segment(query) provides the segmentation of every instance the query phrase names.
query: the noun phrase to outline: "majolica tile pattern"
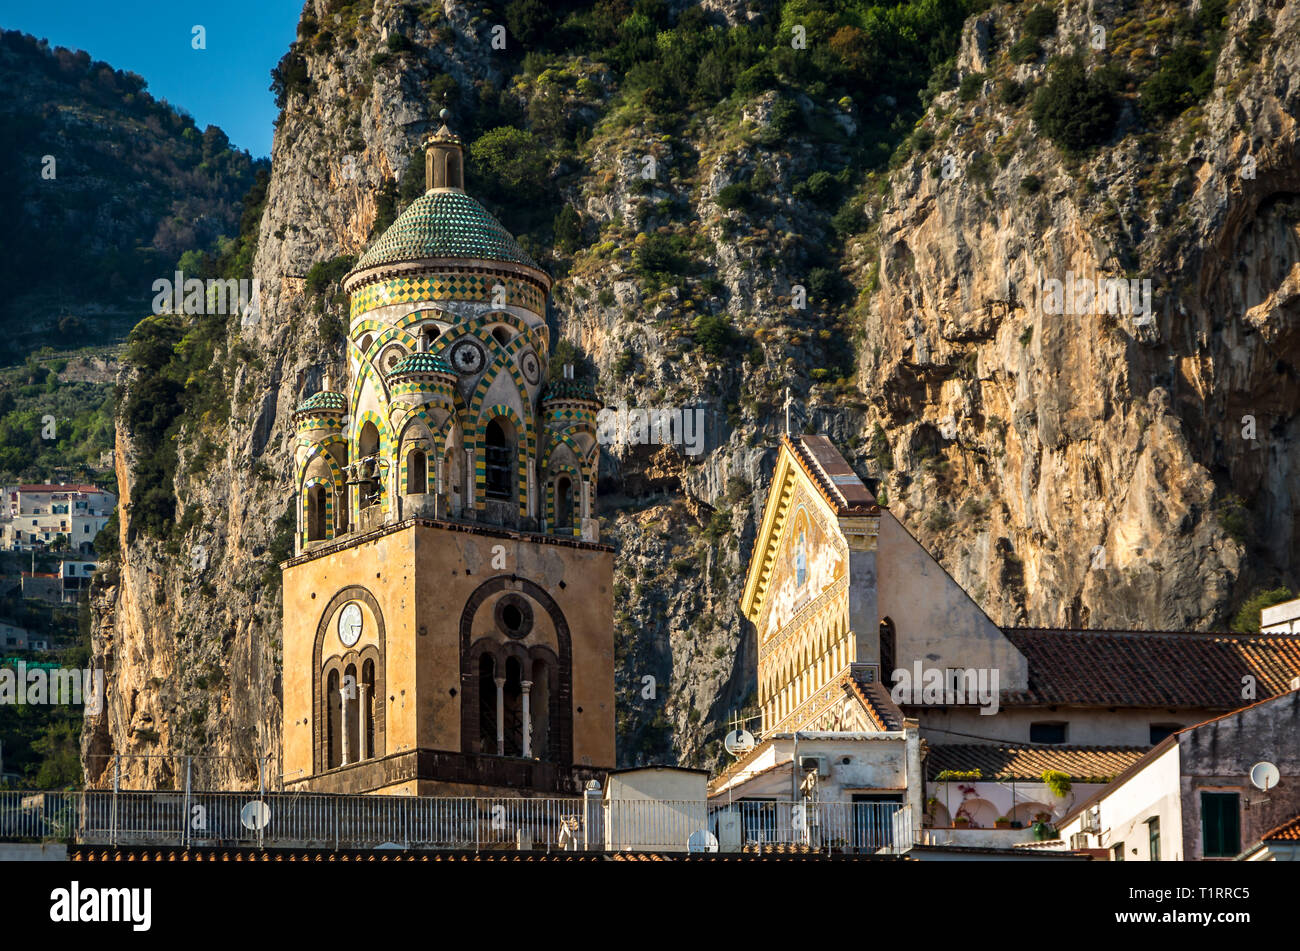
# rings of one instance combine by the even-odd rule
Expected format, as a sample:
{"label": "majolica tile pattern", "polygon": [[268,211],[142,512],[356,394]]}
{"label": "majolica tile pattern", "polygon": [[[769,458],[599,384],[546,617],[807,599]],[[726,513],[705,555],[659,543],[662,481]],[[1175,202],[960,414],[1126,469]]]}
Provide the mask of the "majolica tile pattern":
{"label": "majolica tile pattern", "polygon": [[[360,458],[362,429],[371,423],[378,435],[379,480],[378,511],[386,522],[423,503],[404,495],[438,493],[441,511],[474,520],[488,513],[487,433],[495,420],[507,431],[512,469],[510,507],[522,525],[556,534],[581,535],[583,510],[597,476],[596,414],[601,406],[590,383],[579,380],[547,381],[550,343],[544,317],[549,280],[509,233],[476,201],[459,190],[431,191],[415,202],[361,258],[352,273],[348,353],[351,382],[347,393],[321,392],[303,400],[294,416],[299,442],[297,477],[298,489],[325,488],[329,497],[329,538],[362,523],[361,500],[340,474]],[[424,467],[426,485],[411,484],[412,465]],[[567,511],[555,511],[567,478]],[[429,301],[428,309],[392,308]],[[303,507],[303,542],[311,532]]]}
{"label": "majolica tile pattern", "polygon": [[515,240],[476,199],[461,191],[428,192],[410,205],[376,243],[358,261],[357,270],[388,263],[434,258],[464,258],[508,261],[541,270],[540,266],[523,251]]}
{"label": "majolica tile pattern", "polygon": [[413,278],[394,278],[369,285],[354,292],[351,299],[350,312],[352,320],[379,307],[395,304],[428,301],[466,301],[523,307],[540,315],[545,313],[545,294],[537,284],[515,277],[466,268],[442,270],[434,274]]}

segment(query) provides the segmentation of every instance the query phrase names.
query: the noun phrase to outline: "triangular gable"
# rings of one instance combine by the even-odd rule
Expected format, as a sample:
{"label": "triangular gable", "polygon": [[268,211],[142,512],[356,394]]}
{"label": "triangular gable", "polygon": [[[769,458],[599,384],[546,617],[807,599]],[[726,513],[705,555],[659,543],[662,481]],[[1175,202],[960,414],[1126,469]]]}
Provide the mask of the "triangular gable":
{"label": "triangular gable", "polygon": [[830,544],[842,549],[844,543],[835,526],[836,512],[826,500],[787,440],[783,439],[750,560],[745,587],[741,602],[742,613],[753,623],[758,623],[784,555],[789,556],[794,537],[790,516],[805,519],[802,524],[812,537],[805,540],[805,546]]}

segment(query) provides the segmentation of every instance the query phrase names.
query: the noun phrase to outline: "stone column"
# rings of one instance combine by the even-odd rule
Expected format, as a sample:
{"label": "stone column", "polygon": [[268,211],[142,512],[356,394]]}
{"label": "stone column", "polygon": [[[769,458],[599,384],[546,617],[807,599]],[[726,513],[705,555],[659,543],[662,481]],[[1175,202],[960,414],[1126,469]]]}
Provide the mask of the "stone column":
{"label": "stone column", "polygon": [[504,691],[505,677],[495,677],[496,690],[497,754],[504,755]]}
{"label": "stone column", "polygon": [[339,691],[341,702],[341,765],[347,765],[351,762],[349,756],[350,748],[350,734],[348,710],[349,700],[349,690],[347,686],[342,686]]}
{"label": "stone column", "polygon": [[367,684],[359,683],[357,687],[359,704],[358,709],[359,751],[358,762],[370,758],[369,739],[367,726],[369,719],[367,715]]}
{"label": "stone column", "polygon": [[474,451],[466,447],[465,500],[465,508],[466,512],[472,513],[474,506],[474,496],[476,484],[476,477],[474,459]]}
{"label": "stone column", "polygon": [[534,518],[537,510],[536,501],[536,489],[535,460],[529,459],[527,463],[527,517]]}
{"label": "stone column", "polygon": [[580,510],[582,519],[586,519],[590,517],[589,495],[589,482],[585,480],[580,481],[581,499],[581,506]]}
{"label": "stone column", "polygon": [[524,679],[521,683],[522,691],[522,710],[523,718],[522,741],[522,755],[526,758],[531,757],[531,737],[530,692],[533,682]]}

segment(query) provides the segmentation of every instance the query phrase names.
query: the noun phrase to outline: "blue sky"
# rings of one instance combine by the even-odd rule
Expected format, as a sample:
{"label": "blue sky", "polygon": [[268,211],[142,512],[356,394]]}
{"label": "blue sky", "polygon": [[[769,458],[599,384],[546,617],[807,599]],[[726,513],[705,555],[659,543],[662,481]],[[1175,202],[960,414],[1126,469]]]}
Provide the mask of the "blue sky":
{"label": "blue sky", "polygon": [[[270,87],[270,72],[293,40],[304,0],[152,0],[37,0],[0,0],[0,28],[18,30],[48,39],[51,45],[83,50],[114,67],[144,76],[151,94],[189,112],[200,128],[212,123],[223,129],[236,147],[246,149],[255,157],[269,156],[276,110]],[[206,31],[206,50],[192,49],[193,26],[202,25]]]}

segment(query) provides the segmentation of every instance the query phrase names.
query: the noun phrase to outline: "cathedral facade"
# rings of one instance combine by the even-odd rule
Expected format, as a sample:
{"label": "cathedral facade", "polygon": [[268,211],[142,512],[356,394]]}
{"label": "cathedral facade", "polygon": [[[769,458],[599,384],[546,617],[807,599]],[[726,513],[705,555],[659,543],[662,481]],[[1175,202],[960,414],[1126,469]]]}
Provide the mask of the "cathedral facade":
{"label": "cathedral facade", "polygon": [[576,793],[586,779],[614,765],[612,548],[601,544],[593,506],[599,461],[594,390],[567,368],[551,374],[546,306],[552,280],[465,188],[463,144],[445,125],[426,141],[426,189],[362,257],[343,281],[350,300],[346,385],[308,395],[294,413],[297,555],[284,566],[284,774],[287,787],[317,791],[468,795]]}

